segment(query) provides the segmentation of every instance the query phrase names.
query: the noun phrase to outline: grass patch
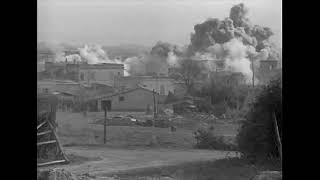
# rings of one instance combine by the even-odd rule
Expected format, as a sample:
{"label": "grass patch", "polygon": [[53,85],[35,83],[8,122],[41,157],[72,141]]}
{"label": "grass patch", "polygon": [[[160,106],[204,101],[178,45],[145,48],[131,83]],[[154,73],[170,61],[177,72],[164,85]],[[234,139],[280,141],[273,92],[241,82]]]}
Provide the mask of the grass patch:
{"label": "grass patch", "polygon": [[69,163],[72,164],[79,164],[90,161],[99,161],[103,159],[100,157],[85,157],[73,154],[68,154],[66,155],[69,160]]}
{"label": "grass patch", "polygon": [[172,166],[166,166],[154,168],[135,169],[133,170],[114,173],[104,175],[110,177],[118,177],[122,180],[152,178],[160,179],[162,177],[169,177],[173,179],[182,180],[247,180],[255,176],[259,171],[270,170],[280,170],[281,168],[277,161],[262,161],[252,165],[249,160],[236,158],[231,159],[225,159],[213,161],[195,162]]}
{"label": "grass patch", "polygon": [[170,132],[169,128],[138,127],[120,126],[107,126],[107,141],[106,145],[103,144],[103,126],[97,126],[92,128],[85,131],[78,132],[78,134],[69,131],[69,135],[63,134],[59,137],[63,146],[93,146],[100,145],[111,147],[125,148],[130,147],[148,147],[152,139],[152,135],[155,135],[157,137],[158,147],[165,148],[192,148],[195,143],[195,139],[192,135],[192,131],[189,130],[179,129],[175,132]]}

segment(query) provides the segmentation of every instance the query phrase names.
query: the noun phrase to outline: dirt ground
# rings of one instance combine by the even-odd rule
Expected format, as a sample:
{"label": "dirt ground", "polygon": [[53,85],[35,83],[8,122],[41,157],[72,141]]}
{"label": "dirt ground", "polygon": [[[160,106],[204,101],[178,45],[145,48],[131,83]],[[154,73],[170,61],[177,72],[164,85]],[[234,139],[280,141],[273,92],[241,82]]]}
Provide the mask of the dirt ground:
{"label": "dirt ground", "polygon": [[68,170],[77,175],[88,174],[98,177],[103,176],[120,171],[137,169],[155,167],[175,165],[183,163],[199,161],[210,161],[219,159],[223,159],[227,157],[235,157],[238,155],[234,152],[218,151],[201,150],[189,149],[142,149],[117,149],[101,147],[66,147],[64,149],[67,154],[80,157],[86,157],[93,160],[88,161],[84,161],[81,163],[72,163],[64,165],[58,165],[49,167],[52,168],[62,168]]}
{"label": "dirt ground", "polygon": [[[56,165],[43,168],[62,168],[68,170],[77,175],[89,174],[96,177],[103,177],[115,172],[156,167],[169,166],[191,162],[213,161],[226,158],[240,156],[236,152],[201,150],[194,149],[195,139],[193,136],[193,131],[200,126],[194,126],[194,128],[177,128],[177,132],[170,132],[169,128],[160,128],[133,126],[111,126],[107,127],[107,144],[103,145],[103,126],[91,124],[96,117],[101,116],[101,113],[90,113],[85,117],[80,113],[57,112],[58,132],[60,141],[66,154],[70,159],[70,163],[65,165]],[[227,137],[234,138],[237,132],[237,126],[219,122],[214,124],[215,132],[219,135]],[[157,138],[157,146],[149,146],[154,134]],[[137,115],[143,116],[141,113]]]}

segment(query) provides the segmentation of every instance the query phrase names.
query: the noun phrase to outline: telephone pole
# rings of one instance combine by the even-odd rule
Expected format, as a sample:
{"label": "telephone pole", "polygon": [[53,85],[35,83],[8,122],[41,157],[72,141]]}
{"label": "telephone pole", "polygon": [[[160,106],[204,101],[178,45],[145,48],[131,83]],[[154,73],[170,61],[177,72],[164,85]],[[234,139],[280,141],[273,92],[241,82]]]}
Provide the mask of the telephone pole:
{"label": "telephone pole", "polygon": [[[153,120],[153,127],[155,130],[156,116],[157,118],[156,109],[156,100],[155,95],[155,91],[153,88],[153,117],[154,115]],[[152,138],[152,145],[153,145],[157,144],[156,137],[157,136],[153,133],[156,131],[153,131]]]}
{"label": "telephone pole", "polygon": [[254,81],[255,77],[254,74],[255,76],[254,67],[254,62],[252,58],[251,60],[252,64],[251,62],[252,68],[252,86],[254,89]]}
{"label": "telephone pole", "polygon": [[107,107],[105,104],[104,109],[104,144],[106,144],[106,134],[107,120]]}
{"label": "telephone pole", "polygon": [[153,119],[154,119],[153,123],[153,127],[155,127],[156,113],[156,100],[155,95],[155,91],[153,88]]}

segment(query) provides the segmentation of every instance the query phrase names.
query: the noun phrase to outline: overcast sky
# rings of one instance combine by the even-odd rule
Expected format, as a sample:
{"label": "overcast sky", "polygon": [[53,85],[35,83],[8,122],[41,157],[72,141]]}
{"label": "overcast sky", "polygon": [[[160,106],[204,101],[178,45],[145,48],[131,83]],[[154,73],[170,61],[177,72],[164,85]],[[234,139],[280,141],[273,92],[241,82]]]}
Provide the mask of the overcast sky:
{"label": "overcast sky", "polygon": [[195,24],[204,22],[209,17],[223,19],[229,16],[230,8],[234,5],[242,2],[249,8],[249,12],[248,16],[252,23],[269,27],[277,34],[272,38],[279,44],[281,44],[281,11],[282,7],[281,0],[176,0],[73,0],[38,0],[38,41],[77,43],[96,43],[104,45],[137,44],[149,46],[153,46],[159,40],[176,44],[183,45],[189,44],[190,40],[190,33],[194,31],[193,28]]}

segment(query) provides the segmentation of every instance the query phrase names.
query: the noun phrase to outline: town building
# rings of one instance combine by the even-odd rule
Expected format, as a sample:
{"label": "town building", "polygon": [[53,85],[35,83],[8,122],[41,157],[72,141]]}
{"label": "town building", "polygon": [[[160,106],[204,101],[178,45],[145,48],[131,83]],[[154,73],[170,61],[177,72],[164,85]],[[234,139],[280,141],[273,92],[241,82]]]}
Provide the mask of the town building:
{"label": "town building", "polygon": [[95,83],[104,84],[110,86],[115,86],[115,80],[120,77],[124,76],[124,65],[122,64],[109,63],[93,64],[89,64],[81,62],[56,62],[46,61],[45,64],[45,70],[39,74],[39,79],[54,79],[67,80],[71,80],[85,84],[90,85],[91,83]]}
{"label": "town building", "polygon": [[116,88],[123,91],[123,90],[132,89],[136,88],[140,86],[146,89],[153,90],[161,95],[168,95],[170,91],[171,92],[173,93],[174,92],[175,84],[175,80],[169,77],[161,76],[127,76],[117,79],[116,84]]}
{"label": "town building", "polygon": [[98,83],[107,85],[111,86],[115,86],[116,80],[124,76],[124,65],[122,64],[105,63],[97,64],[87,64],[83,63],[80,67],[79,74],[79,81],[85,83],[89,84],[94,83]]}
{"label": "town building", "polygon": [[70,92],[68,93],[79,91],[80,87],[81,89],[81,84],[73,81],[67,80],[53,80],[49,79],[47,80],[38,80],[37,83],[37,92],[40,93],[52,93],[57,91],[62,92]]}
{"label": "town building", "polygon": [[163,103],[166,97],[150,90],[142,87],[136,87],[138,88],[128,90],[121,92],[108,95],[97,98],[98,104],[98,108],[100,111],[103,110],[104,105],[110,111],[148,111],[152,110],[154,102],[154,96],[156,100],[156,104]]}

